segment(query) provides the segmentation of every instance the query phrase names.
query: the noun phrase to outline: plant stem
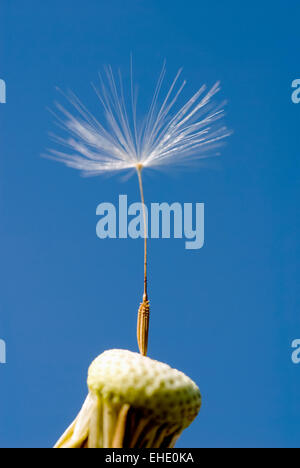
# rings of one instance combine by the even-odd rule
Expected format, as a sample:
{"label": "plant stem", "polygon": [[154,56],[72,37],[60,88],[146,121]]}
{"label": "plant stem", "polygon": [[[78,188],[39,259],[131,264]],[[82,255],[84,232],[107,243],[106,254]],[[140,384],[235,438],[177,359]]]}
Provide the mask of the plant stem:
{"label": "plant stem", "polygon": [[137,328],[137,339],[140,353],[145,356],[147,354],[148,340],[149,327],[150,311],[150,307],[148,299],[147,284],[147,239],[148,235],[147,230],[148,226],[147,225],[146,206],[145,206],[143,186],[142,175],[142,165],[137,165],[137,172],[140,190],[141,199],[143,207],[144,229],[144,288],[143,301],[140,306],[138,313]]}
{"label": "plant stem", "polygon": [[138,166],[137,172],[138,176],[141,199],[141,200],[143,207],[144,230],[144,299],[148,300],[147,299],[147,221],[145,205],[144,196],[142,177],[142,168]]}

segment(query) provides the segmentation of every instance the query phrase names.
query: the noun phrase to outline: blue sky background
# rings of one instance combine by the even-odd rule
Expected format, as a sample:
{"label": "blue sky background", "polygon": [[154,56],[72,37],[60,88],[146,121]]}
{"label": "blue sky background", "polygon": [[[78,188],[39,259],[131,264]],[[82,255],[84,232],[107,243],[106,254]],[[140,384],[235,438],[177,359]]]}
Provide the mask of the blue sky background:
{"label": "blue sky background", "polygon": [[141,298],[143,242],[130,240],[98,240],[95,233],[97,205],[103,201],[115,202],[119,194],[126,193],[132,202],[139,198],[135,178],[125,183],[116,178],[83,179],[77,172],[39,157],[50,144],[48,132],[53,130],[53,118],[47,111],[58,97],[55,88],[72,89],[94,112],[98,105],[90,85],[104,65],[109,63],[127,73],[130,53],[134,54],[134,68],[145,97],[149,99],[164,57],[167,61],[169,78],[181,65],[188,80],[187,95],[204,83],[211,85],[220,78],[222,85],[222,98],[228,98],[227,123],[234,131],[219,160],[197,171],[145,177],[145,191],[148,202],[204,202],[206,206],[206,245],[201,251],[186,251],[183,240],[155,240],[150,242],[150,289],[152,308],[149,355],[184,371],[198,383],[204,396],[201,415],[183,435],[178,447],[300,447],[300,367],[291,363],[291,341],[300,337],[299,265],[300,261],[299,182],[299,137],[300,107],[291,102],[291,81],[300,77],[299,46],[299,1],[205,2],[198,1],[90,0],[14,1],[2,0],[0,18],[0,77],[7,82],[7,104],[0,107],[1,156],[0,161],[0,285],[0,337],[7,342],[8,364],[0,366],[0,447],[50,447],[77,413],[86,395],[86,371],[91,360],[106,349],[118,347],[137,351],[135,333],[137,307]]}

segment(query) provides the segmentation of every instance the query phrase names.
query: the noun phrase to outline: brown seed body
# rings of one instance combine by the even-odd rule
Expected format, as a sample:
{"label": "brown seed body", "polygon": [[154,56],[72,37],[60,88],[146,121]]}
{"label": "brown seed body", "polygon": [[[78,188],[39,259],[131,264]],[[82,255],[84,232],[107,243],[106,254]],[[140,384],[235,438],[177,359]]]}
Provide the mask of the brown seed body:
{"label": "brown seed body", "polygon": [[147,356],[148,342],[149,327],[150,313],[150,304],[148,300],[144,299],[143,303],[141,303],[138,313],[137,336],[138,345],[140,353],[144,356]]}

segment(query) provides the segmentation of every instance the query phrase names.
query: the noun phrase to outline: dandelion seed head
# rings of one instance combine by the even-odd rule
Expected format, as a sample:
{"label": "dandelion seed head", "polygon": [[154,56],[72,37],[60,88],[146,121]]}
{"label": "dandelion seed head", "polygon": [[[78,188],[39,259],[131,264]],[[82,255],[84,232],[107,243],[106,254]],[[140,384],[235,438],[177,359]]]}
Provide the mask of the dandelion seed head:
{"label": "dandelion seed head", "polygon": [[180,81],[183,70],[179,70],[167,91],[164,95],[162,89],[165,79],[166,69],[163,65],[149,109],[144,118],[140,119],[137,113],[137,93],[134,88],[132,68],[129,98],[125,99],[124,85],[120,72],[116,78],[110,66],[106,68],[103,76],[99,74],[99,86],[93,86],[101,104],[104,115],[104,119],[98,119],[90,113],[77,96],[70,92],[66,96],[73,109],[72,113],[60,104],[56,104],[56,122],[65,136],[52,135],[54,141],[59,145],[61,149],[51,149],[48,157],[64,163],[68,166],[79,170],[85,175],[96,175],[134,169],[140,170],[144,168],[168,165],[188,165],[191,161],[203,159],[213,155],[215,151],[231,133],[222,123],[224,102],[220,104],[216,103],[214,98],[221,88],[218,82],[209,91],[204,85],[182,106],[178,106],[178,101],[182,96],[186,81]]}

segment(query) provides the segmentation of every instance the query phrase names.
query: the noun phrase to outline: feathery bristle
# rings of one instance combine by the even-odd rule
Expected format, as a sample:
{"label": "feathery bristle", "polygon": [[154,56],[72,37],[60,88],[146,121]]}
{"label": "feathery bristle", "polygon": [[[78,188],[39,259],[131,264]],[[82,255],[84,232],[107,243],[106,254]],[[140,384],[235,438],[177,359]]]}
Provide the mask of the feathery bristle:
{"label": "feathery bristle", "polygon": [[[100,89],[94,88],[104,109],[105,125],[94,117],[73,93],[69,93],[67,97],[73,107],[74,115],[57,103],[57,124],[69,133],[69,137],[54,136],[54,140],[66,149],[62,150],[51,149],[49,156],[81,171],[86,175],[95,175],[103,173],[143,167],[156,167],[169,164],[188,164],[193,159],[201,159],[207,157],[231,133],[226,127],[218,123],[224,115],[221,105],[215,104],[213,99],[220,89],[218,82],[208,92],[204,85],[181,107],[175,112],[175,107],[186,83],[185,81],[179,82],[182,70],[179,70],[164,97],[162,95],[162,89],[165,78],[166,70],[164,66],[160,75],[147,116],[140,120],[137,114],[137,99],[133,84],[133,80],[131,76],[130,98],[125,99],[124,85],[120,73],[117,81],[110,66],[105,69],[105,81],[100,74]],[[161,99],[162,105],[157,104]]]}

